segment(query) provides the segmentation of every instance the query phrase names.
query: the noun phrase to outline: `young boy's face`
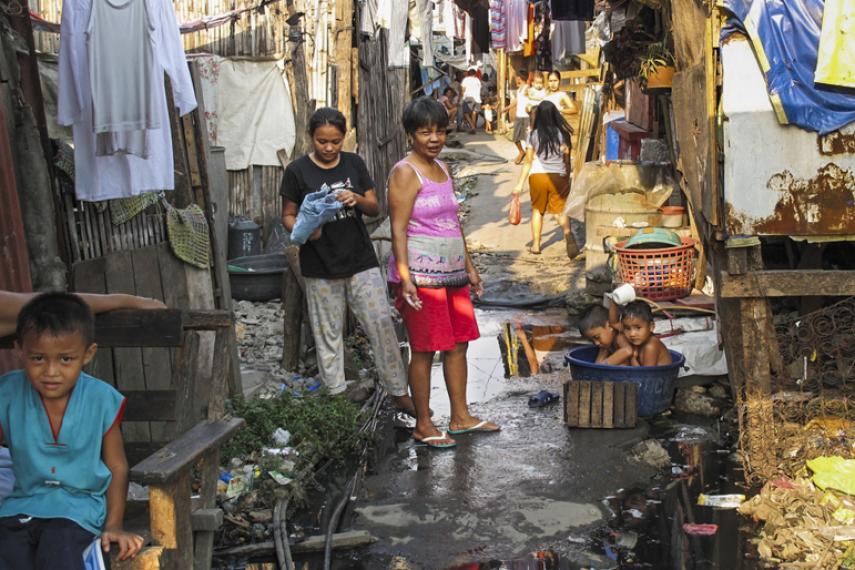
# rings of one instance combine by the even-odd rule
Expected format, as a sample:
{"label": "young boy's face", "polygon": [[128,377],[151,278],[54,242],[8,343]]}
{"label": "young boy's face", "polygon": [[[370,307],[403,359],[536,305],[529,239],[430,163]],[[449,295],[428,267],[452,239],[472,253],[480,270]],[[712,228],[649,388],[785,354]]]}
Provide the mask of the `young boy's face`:
{"label": "young boy's face", "polygon": [[637,346],[642,346],[650,338],[653,333],[654,327],[653,323],[638,317],[627,317],[622,320],[624,334],[632,345]]}
{"label": "young boy's face", "polygon": [[593,342],[598,348],[607,348],[611,347],[614,341],[616,332],[608,323],[603,325],[595,326],[585,331],[584,336]]}
{"label": "young boy's face", "polygon": [[96,344],[87,345],[82,335],[78,333],[68,333],[55,336],[31,332],[25,334],[19,346],[19,351],[27,378],[36,391],[46,400],[66,400],[77,381],[83,367],[91,361],[96,351]]}

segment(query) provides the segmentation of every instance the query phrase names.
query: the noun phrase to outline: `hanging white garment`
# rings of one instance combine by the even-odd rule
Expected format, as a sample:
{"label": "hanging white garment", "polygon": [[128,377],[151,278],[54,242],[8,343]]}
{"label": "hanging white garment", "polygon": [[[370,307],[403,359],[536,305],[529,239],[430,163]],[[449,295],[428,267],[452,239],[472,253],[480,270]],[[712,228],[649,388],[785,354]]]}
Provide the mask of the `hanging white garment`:
{"label": "hanging white garment", "polygon": [[[170,124],[164,84],[164,72],[169,76],[176,105],[181,115],[191,112],[197,105],[173,7],[168,0],[144,0],[151,27],[149,37],[155,62],[155,71],[151,74],[150,95],[154,104],[158,127],[146,131],[148,149],[147,158],[124,153],[107,156],[96,156],[96,136],[94,131],[93,98],[90,80],[90,59],[87,41],[87,31],[92,0],[63,0],[59,70],[58,123],[72,126],[75,146],[75,192],[79,200],[97,201],[138,195],[142,192],[174,189],[174,170]],[[115,48],[123,51],[126,46],[120,45]]]}
{"label": "hanging white garment", "polygon": [[152,27],[146,8],[146,0],[98,0],[93,2],[87,29],[87,43],[90,66],[90,87],[93,99],[94,117],[94,129],[96,133],[123,132],[160,128],[155,95],[151,89],[156,67],[150,35]]}
{"label": "hanging white garment", "polygon": [[[212,144],[224,147],[227,170],[242,170],[252,165],[277,166],[281,164],[277,152],[283,149],[292,157],[296,136],[295,120],[289,87],[284,74],[284,62],[259,62],[226,59],[218,56],[207,56],[194,57],[197,62],[210,139]],[[246,101],[254,101],[253,105],[247,105]]]}
{"label": "hanging white garment", "polygon": [[419,39],[422,46],[422,65],[426,67],[431,67],[434,65],[433,46],[432,35],[433,37],[433,16],[434,4],[432,0],[416,0],[417,9],[416,16],[420,21],[420,26],[419,30],[420,34]]}
{"label": "hanging white garment", "polygon": [[[408,42],[406,40],[406,31],[407,27],[409,6],[408,2],[404,0],[398,1],[391,1],[389,8],[391,10],[389,23],[388,46],[388,68],[405,68],[409,67],[410,57],[410,50]],[[383,0],[379,6],[383,6]]]}

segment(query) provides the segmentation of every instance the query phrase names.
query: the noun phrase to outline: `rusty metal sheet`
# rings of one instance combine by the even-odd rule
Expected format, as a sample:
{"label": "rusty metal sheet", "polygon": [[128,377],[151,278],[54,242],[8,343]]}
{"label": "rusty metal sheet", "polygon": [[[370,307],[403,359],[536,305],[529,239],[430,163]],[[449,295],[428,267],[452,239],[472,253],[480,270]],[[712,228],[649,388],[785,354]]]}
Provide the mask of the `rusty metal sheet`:
{"label": "rusty metal sheet", "polygon": [[[32,287],[26,243],[15,177],[14,169],[3,107],[0,105],[0,290],[23,292],[31,291]],[[8,350],[0,350],[0,374],[19,366],[14,351]]]}
{"label": "rusty metal sheet", "polygon": [[723,127],[725,224],[730,235],[759,235],[826,236],[855,234],[855,129],[851,125],[843,130],[823,137],[797,127],[781,125],[777,119],[767,93],[765,80],[750,44],[743,40],[733,40],[722,45],[722,61],[724,77],[722,105],[725,118]]}

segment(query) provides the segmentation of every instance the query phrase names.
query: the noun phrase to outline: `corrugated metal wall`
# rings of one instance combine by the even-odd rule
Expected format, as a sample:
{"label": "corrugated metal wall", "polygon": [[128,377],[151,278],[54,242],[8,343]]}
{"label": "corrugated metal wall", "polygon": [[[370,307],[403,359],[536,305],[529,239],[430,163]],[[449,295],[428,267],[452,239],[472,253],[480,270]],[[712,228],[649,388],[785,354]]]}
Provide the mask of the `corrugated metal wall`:
{"label": "corrugated metal wall", "polygon": [[[27,292],[32,290],[32,285],[25,237],[18,195],[5,114],[0,106],[0,290]],[[0,374],[17,367],[17,359],[13,351],[0,349]]]}

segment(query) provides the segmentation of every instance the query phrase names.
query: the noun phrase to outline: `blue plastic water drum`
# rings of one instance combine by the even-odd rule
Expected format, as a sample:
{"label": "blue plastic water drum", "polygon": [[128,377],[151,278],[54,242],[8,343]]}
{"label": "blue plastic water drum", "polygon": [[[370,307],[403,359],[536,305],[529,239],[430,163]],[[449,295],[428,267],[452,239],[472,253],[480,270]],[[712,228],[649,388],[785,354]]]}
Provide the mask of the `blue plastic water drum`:
{"label": "blue plastic water drum", "polygon": [[611,122],[606,124],[606,139],[605,148],[606,160],[612,161],[616,161],[620,159],[620,135]]}
{"label": "blue plastic water drum", "polygon": [[607,365],[594,363],[599,349],[594,346],[585,346],[572,349],[565,355],[565,361],[570,367],[573,380],[631,382],[638,386],[637,413],[639,417],[648,417],[664,411],[670,407],[680,369],[685,364],[685,358],[681,353],[670,350],[673,362],[669,365],[640,367]]}

